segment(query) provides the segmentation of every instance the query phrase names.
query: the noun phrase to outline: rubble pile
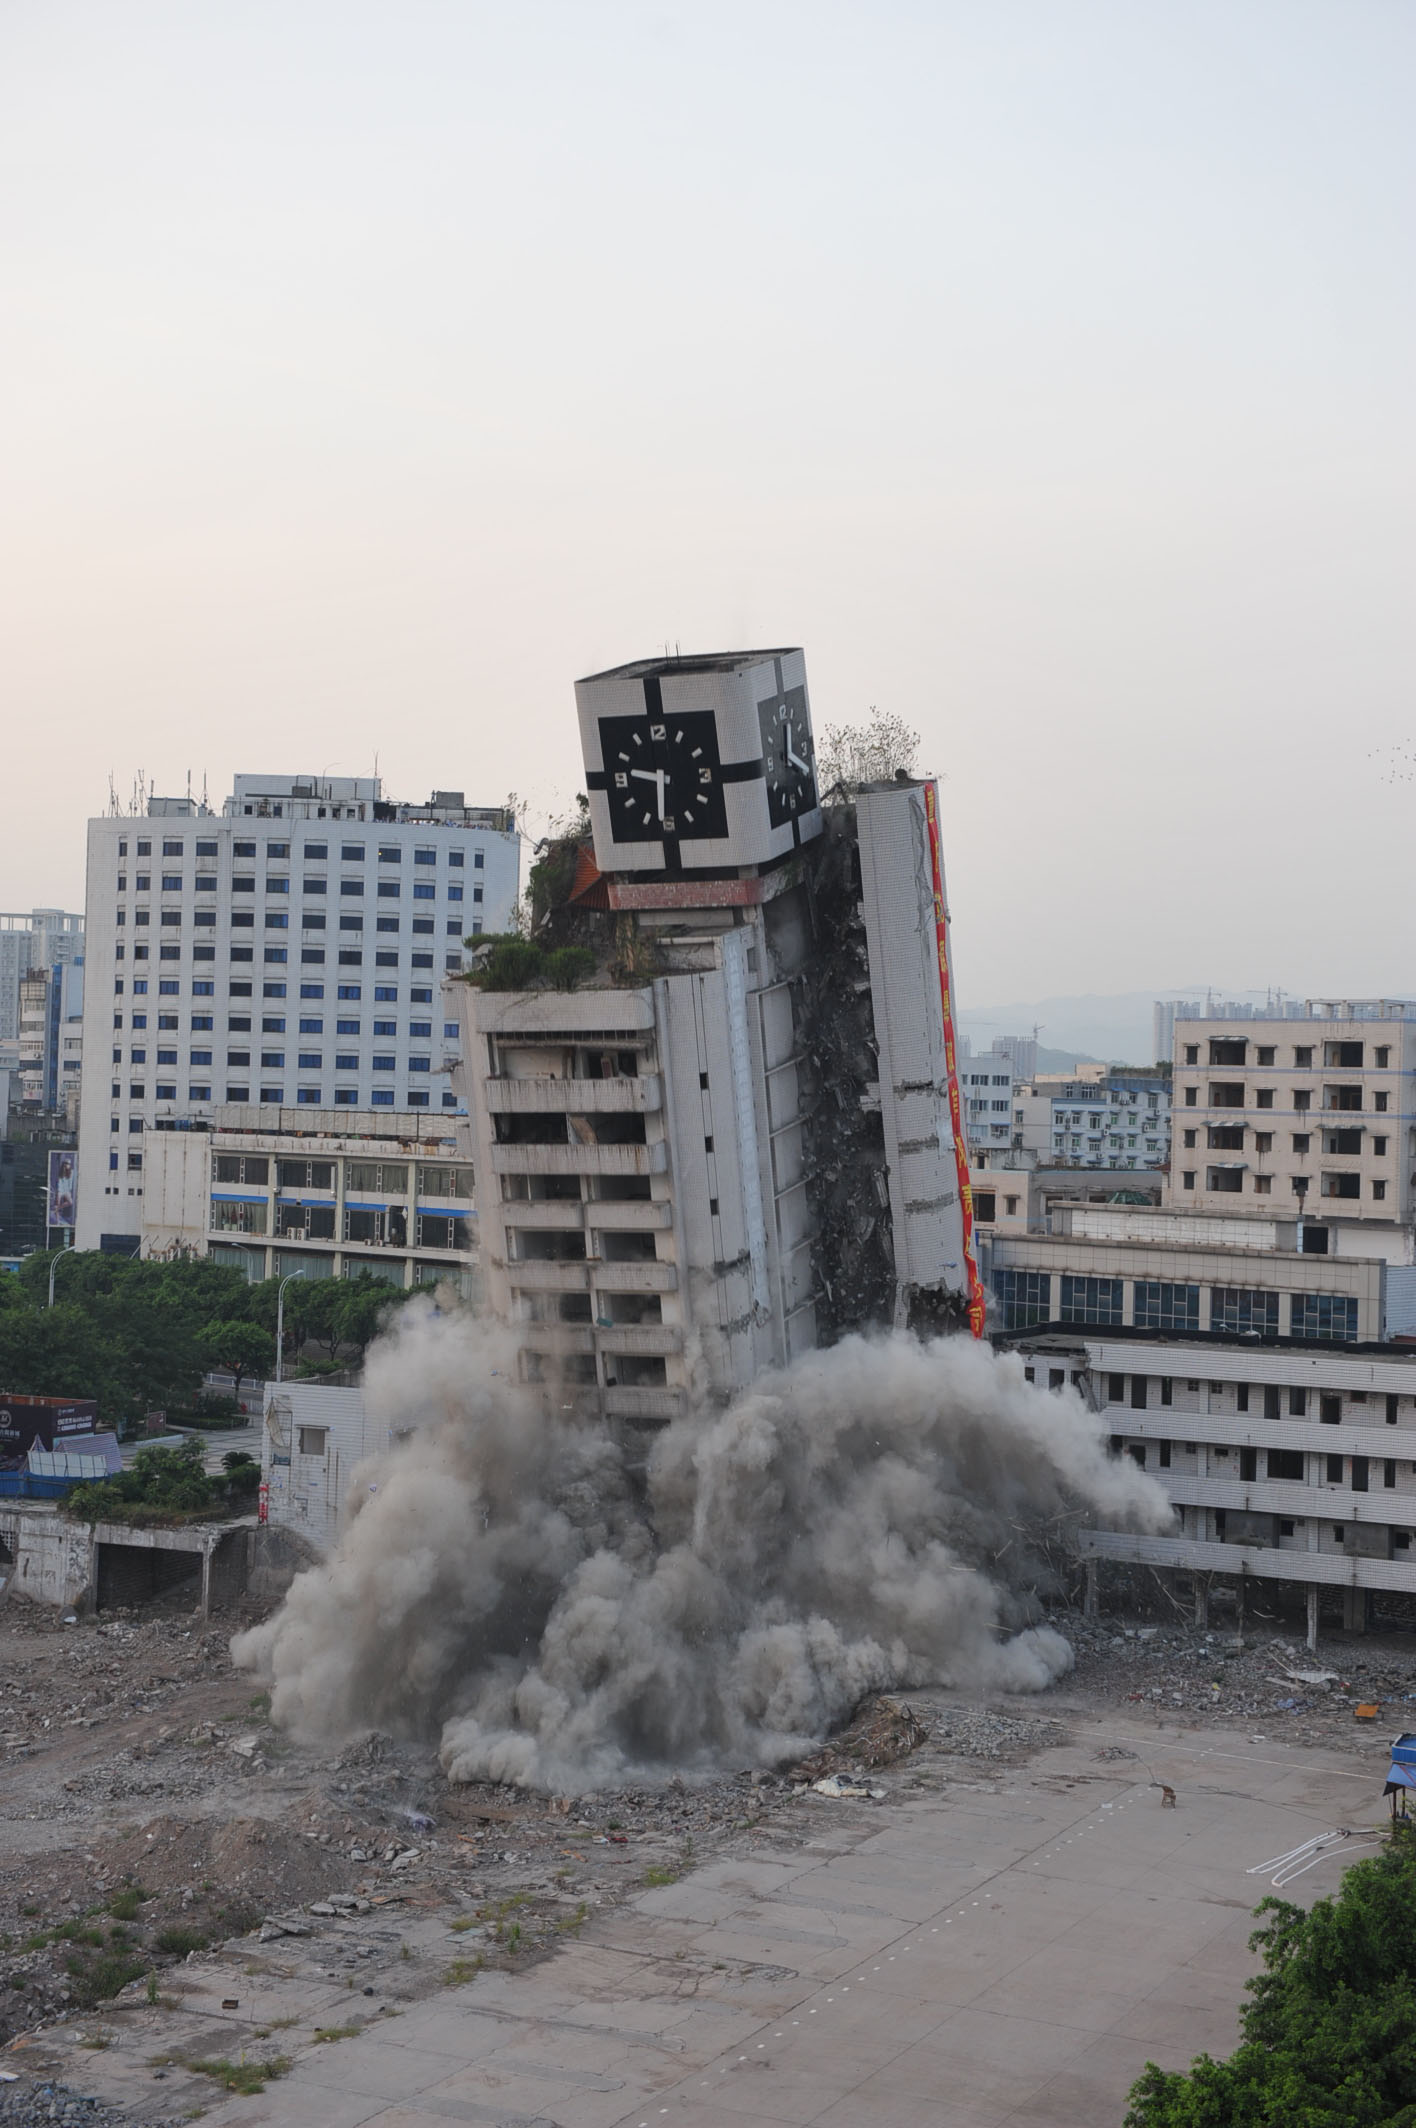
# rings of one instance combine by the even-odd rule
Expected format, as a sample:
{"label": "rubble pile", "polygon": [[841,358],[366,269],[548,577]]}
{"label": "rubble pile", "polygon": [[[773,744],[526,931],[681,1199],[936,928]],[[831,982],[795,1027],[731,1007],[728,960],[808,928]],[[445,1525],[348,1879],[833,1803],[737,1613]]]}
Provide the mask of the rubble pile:
{"label": "rubble pile", "polygon": [[177,2128],[170,2119],[149,2115],[140,2120],[127,2109],[119,2110],[58,2084],[21,2079],[12,2084],[0,2084],[0,2128],[70,2128]]}
{"label": "rubble pile", "polygon": [[817,1752],[800,1761],[789,1770],[790,1781],[813,1783],[828,1776],[861,1768],[873,1771],[894,1764],[927,1740],[930,1730],[913,1708],[884,1694],[866,1703],[849,1726]]}
{"label": "rubble pile", "polygon": [[[1233,1726],[1236,1720],[1264,1725],[1274,1737],[1303,1744],[1371,1751],[1374,1727],[1385,1737],[1416,1725],[1416,1647],[1403,1636],[1358,1638],[1322,1643],[1315,1657],[1300,1638],[1266,1630],[1237,1634],[1182,1625],[1131,1624],[1118,1617],[1068,1622],[1078,1664],[1065,1689],[1069,1699],[1080,1692],[1090,1705],[1110,1705],[1133,1716],[1139,1705],[1185,1725]],[[1358,1707],[1377,1709],[1373,1716],[1357,1717]]]}

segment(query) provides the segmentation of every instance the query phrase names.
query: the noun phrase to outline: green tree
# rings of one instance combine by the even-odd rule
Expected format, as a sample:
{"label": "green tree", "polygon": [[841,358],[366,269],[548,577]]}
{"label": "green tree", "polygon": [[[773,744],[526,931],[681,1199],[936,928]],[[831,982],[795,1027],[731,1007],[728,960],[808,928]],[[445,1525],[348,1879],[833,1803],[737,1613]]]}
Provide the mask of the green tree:
{"label": "green tree", "polygon": [[213,1363],[230,1371],[234,1378],[234,1394],[239,1397],[242,1379],[269,1368],[273,1355],[273,1342],[268,1332],[257,1323],[247,1319],[235,1318],[212,1321],[205,1326],[202,1335]]}
{"label": "green tree", "polygon": [[383,1326],[387,1315],[412,1296],[409,1291],[392,1286],[365,1273],[343,1282],[343,1291],[338,1306],[340,1341],[354,1346],[362,1358],[368,1346]]}
{"label": "green tree", "polygon": [[1224,2062],[1200,2055],[1188,2072],[1167,2072],[1150,2062],[1133,2088],[1125,2128],[1416,2128],[1416,1832],[1398,1828],[1384,1852],[1349,1869],[1336,1896],[1320,1901],[1308,1912],[1283,1900],[1265,1899],[1255,1911],[1265,1922],[1250,1940],[1262,1952],[1264,1970],[1246,1985],[1254,2000],[1241,2011],[1242,2043]]}

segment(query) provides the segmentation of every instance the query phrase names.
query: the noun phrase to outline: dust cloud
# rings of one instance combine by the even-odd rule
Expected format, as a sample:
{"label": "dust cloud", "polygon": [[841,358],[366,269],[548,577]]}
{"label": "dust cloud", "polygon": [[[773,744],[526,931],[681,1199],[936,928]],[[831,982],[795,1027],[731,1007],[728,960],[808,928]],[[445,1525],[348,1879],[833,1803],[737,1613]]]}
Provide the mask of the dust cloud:
{"label": "dust cloud", "polygon": [[805,1753],[870,1691],[942,1682],[978,1689],[1041,1690],[1072,1665],[1069,1643],[1037,1619],[1066,1527],[1079,1512],[1150,1531],[1171,1526],[1164,1494],[1129,1458],[1111,1458],[1099,1422],[1073,1390],[1046,1394],[1025,1381],[1021,1362],[959,1337],[924,1345],[902,1336],[850,1340],[761,1379],[731,1407],[684,1418],[655,1439],[646,1467],[631,1473],[609,1432],[547,1411],[515,1379],[511,1342],[468,1316],[413,1303],[369,1356],[364,1392],[375,1415],[410,1438],[354,1475],[351,1517],[329,1562],[298,1577],[277,1614],[232,1642],[235,1659],[270,1682],[273,1720],[303,1738],[341,1740],[373,1728],[436,1740],[451,1780],[482,1778],[571,1793],[657,1772],[778,1764]]}

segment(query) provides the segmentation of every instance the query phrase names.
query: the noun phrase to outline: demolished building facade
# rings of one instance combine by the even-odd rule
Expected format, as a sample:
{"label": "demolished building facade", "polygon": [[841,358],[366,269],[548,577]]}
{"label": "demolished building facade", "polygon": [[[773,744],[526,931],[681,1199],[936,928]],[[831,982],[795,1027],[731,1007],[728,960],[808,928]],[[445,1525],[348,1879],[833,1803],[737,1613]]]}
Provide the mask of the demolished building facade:
{"label": "demolished building facade", "polygon": [[854,792],[818,793],[803,654],[790,650],[646,661],[580,682],[577,691],[588,788],[588,831],[546,853],[534,936],[500,967],[494,946],[474,982],[457,985],[487,1309],[516,1326],[525,1374],[562,1405],[632,1426],[664,1424],[693,1400],[726,1398],[764,1370],[869,1325],[966,1326],[970,1299],[967,1170],[952,1053],[945,904],[935,788],[911,777]]}

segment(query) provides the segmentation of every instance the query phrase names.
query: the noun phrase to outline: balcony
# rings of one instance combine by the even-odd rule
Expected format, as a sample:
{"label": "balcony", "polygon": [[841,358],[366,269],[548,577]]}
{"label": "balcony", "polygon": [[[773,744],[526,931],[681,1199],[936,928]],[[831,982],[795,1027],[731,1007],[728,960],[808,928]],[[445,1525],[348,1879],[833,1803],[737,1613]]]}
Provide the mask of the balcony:
{"label": "balcony", "polygon": [[536,1114],[549,1113],[655,1113],[662,1107],[662,1081],[658,1074],[604,1078],[572,1078],[544,1075],[521,1077],[489,1077],[483,1081],[487,1109],[494,1113]]}
{"label": "balcony", "polygon": [[668,1152],[666,1140],[643,1145],[575,1145],[498,1144],[491,1147],[493,1171],[500,1174],[562,1174],[624,1176],[639,1176],[667,1172]]}
{"label": "balcony", "polygon": [[1379,1560],[1333,1552],[1303,1552],[1282,1548],[1171,1537],[1152,1537],[1083,1528],[1078,1533],[1078,1547],[1083,1558],[1116,1559],[1134,1563],[1219,1573],[1223,1577],[1249,1577],[1416,1592],[1416,1562]]}
{"label": "balcony", "polygon": [[605,1292],[672,1292],[678,1289],[677,1266],[671,1263],[659,1262],[608,1262],[592,1259],[596,1288]]}
{"label": "balcony", "polygon": [[506,1273],[509,1285],[515,1290],[527,1292],[583,1292],[587,1290],[589,1265],[583,1261],[566,1263],[513,1260],[506,1262]]}
{"label": "balcony", "polygon": [[504,1201],[489,1208],[489,1217],[499,1216],[505,1229],[550,1230],[579,1230],[583,1223],[584,1204],[578,1198],[533,1201],[517,1199]]}
{"label": "balcony", "polygon": [[631,1388],[607,1385],[603,1392],[604,1408],[607,1417],[669,1422],[678,1417],[682,1409],[683,1391],[671,1388]]}
{"label": "balcony", "polygon": [[1378,1523],[1408,1527],[1416,1525],[1416,1494],[1386,1489],[1381,1485],[1379,1469],[1376,1489],[1358,1493],[1345,1486],[1257,1478],[1253,1480],[1189,1475],[1172,1471],[1154,1473],[1176,1506],[1218,1508],[1318,1521]]}
{"label": "balcony", "polygon": [[544,1324],[517,1321],[514,1327],[518,1342],[523,1349],[556,1358],[592,1355],[595,1349],[592,1329],[587,1326]]}
{"label": "balcony", "polygon": [[621,1231],[667,1230],[672,1224],[672,1206],[667,1200],[643,1201],[587,1200],[583,1207],[586,1226],[590,1228],[610,1228]]}
{"label": "balcony", "polygon": [[624,1325],[608,1329],[596,1328],[596,1343],[599,1350],[608,1355],[674,1356],[682,1351],[683,1331],[680,1325],[655,1324],[634,1326]]}

